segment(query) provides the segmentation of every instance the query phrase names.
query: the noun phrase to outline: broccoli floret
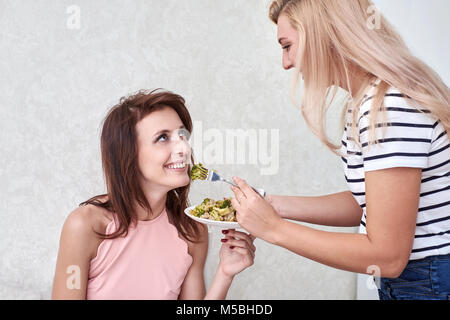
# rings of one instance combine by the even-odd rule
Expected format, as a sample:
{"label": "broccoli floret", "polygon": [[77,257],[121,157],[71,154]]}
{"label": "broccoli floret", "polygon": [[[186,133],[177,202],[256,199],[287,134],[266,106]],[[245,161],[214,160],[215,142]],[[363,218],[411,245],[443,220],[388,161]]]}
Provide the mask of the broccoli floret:
{"label": "broccoli floret", "polygon": [[205,180],[207,176],[208,170],[203,166],[204,165],[200,163],[198,164],[194,164],[192,168],[190,173],[190,177],[192,181],[197,180]]}
{"label": "broccoli floret", "polygon": [[205,212],[204,208],[200,205],[196,207],[191,211],[191,212],[194,216],[199,217],[203,214],[205,213]]}
{"label": "broccoli floret", "polygon": [[213,201],[211,199],[207,198],[202,202],[202,205],[207,205],[211,203]]}
{"label": "broccoli floret", "polygon": [[232,204],[230,199],[224,199],[222,205],[221,204],[220,208],[225,208],[232,207]]}
{"label": "broccoli floret", "polygon": [[230,213],[230,209],[228,208],[214,208],[214,212],[218,214],[219,216],[223,216],[228,214]]}
{"label": "broccoli floret", "polygon": [[211,214],[210,215],[213,219],[214,220],[219,221],[221,220],[220,217],[217,212],[213,211],[209,213]]}
{"label": "broccoli floret", "polygon": [[223,205],[223,200],[217,200],[215,203],[215,207],[220,208],[224,208],[222,207]]}

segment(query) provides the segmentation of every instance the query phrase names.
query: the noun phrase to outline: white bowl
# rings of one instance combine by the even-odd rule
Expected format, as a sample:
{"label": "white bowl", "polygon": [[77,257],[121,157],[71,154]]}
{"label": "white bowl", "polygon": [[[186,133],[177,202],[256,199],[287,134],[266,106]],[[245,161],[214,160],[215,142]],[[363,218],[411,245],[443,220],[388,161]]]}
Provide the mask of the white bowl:
{"label": "white bowl", "polygon": [[224,229],[231,229],[240,228],[240,226],[238,222],[232,222],[218,221],[207,219],[199,218],[191,214],[190,211],[194,209],[197,206],[193,206],[186,208],[183,212],[192,219],[200,223],[210,226],[212,226]]}

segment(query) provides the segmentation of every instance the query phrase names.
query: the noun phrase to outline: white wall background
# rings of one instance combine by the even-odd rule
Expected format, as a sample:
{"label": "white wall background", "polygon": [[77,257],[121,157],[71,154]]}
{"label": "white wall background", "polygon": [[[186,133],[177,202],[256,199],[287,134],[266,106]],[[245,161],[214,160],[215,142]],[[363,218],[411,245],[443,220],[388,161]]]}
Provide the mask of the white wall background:
{"label": "white wall background", "polygon": [[[227,129],[261,129],[270,133],[270,129],[279,129],[279,171],[273,176],[262,176],[258,165],[214,165],[219,172],[241,176],[272,193],[291,195],[318,195],[346,190],[339,159],[323,147],[307,129],[298,110],[291,106],[289,99],[290,73],[281,69],[281,51],[276,40],[276,30],[267,17],[268,1],[252,0],[191,0],[96,0],[0,0],[0,127],[2,131],[0,142],[0,223],[3,231],[0,246],[0,299],[49,299],[61,228],[67,215],[81,202],[104,191],[99,149],[100,124],[107,111],[120,97],[144,88],[164,88],[185,96],[193,119],[202,123],[202,132],[215,128],[223,132]],[[228,295],[229,299],[351,299],[372,297],[365,289],[357,290],[356,274],[326,267],[257,240],[257,256],[254,266],[237,276]],[[450,3],[446,0],[407,0],[385,1],[374,1],[401,32],[416,54],[435,68],[449,82],[449,23],[447,19]],[[226,186],[196,183],[192,188],[191,200],[194,204],[207,196],[218,198],[232,194]],[[212,229],[206,271],[208,285],[215,271],[221,235]],[[66,27],[69,15],[66,11],[71,4],[80,7],[80,28],[73,30]],[[352,228],[337,231],[354,232]]]}

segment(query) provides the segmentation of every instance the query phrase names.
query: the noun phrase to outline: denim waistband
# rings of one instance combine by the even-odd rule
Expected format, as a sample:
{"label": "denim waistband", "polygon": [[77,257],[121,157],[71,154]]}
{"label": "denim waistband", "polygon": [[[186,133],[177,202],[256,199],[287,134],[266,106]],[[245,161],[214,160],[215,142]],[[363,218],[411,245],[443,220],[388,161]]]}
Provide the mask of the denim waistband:
{"label": "denim waistband", "polygon": [[397,299],[441,299],[445,300],[450,299],[450,254],[445,255],[431,256],[417,260],[411,260],[405,268],[401,275],[396,279],[381,278],[379,291],[380,299],[384,300]]}
{"label": "denim waistband", "polygon": [[450,254],[446,254],[448,255],[442,255],[430,256],[422,259],[414,260],[410,260],[408,263],[408,265],[413,265],[418,263],[434,261],[443,261],[450,260]]}

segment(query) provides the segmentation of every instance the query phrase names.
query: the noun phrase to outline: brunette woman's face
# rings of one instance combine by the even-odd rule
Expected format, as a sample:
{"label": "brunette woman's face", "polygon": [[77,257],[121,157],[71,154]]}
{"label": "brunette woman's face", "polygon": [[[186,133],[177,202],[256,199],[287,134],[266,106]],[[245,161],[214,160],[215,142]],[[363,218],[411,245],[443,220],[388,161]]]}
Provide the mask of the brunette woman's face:
{"label": "brunette woman's face", "polygon": [[138,162],[141,175],[141,185],[144,189],[169,191],[176,188],[188,185],[190,181],[188,169],[191,157],[191,149],[188,142],[189,138],[189,133],[175,110],[169,107],[164,108],[153,112],[137,123],[136,127],[138,144]]}
{"label": "brunette woman's face", "polygon": [[299,45],[299,35],[297,30],[292,26],[288,17],[283,14],[279,16],[277,27],[278,27],[278,40],[283,50],[282,60],[283,68],[286,70],[288,70],[295,67],[297,54]]}

